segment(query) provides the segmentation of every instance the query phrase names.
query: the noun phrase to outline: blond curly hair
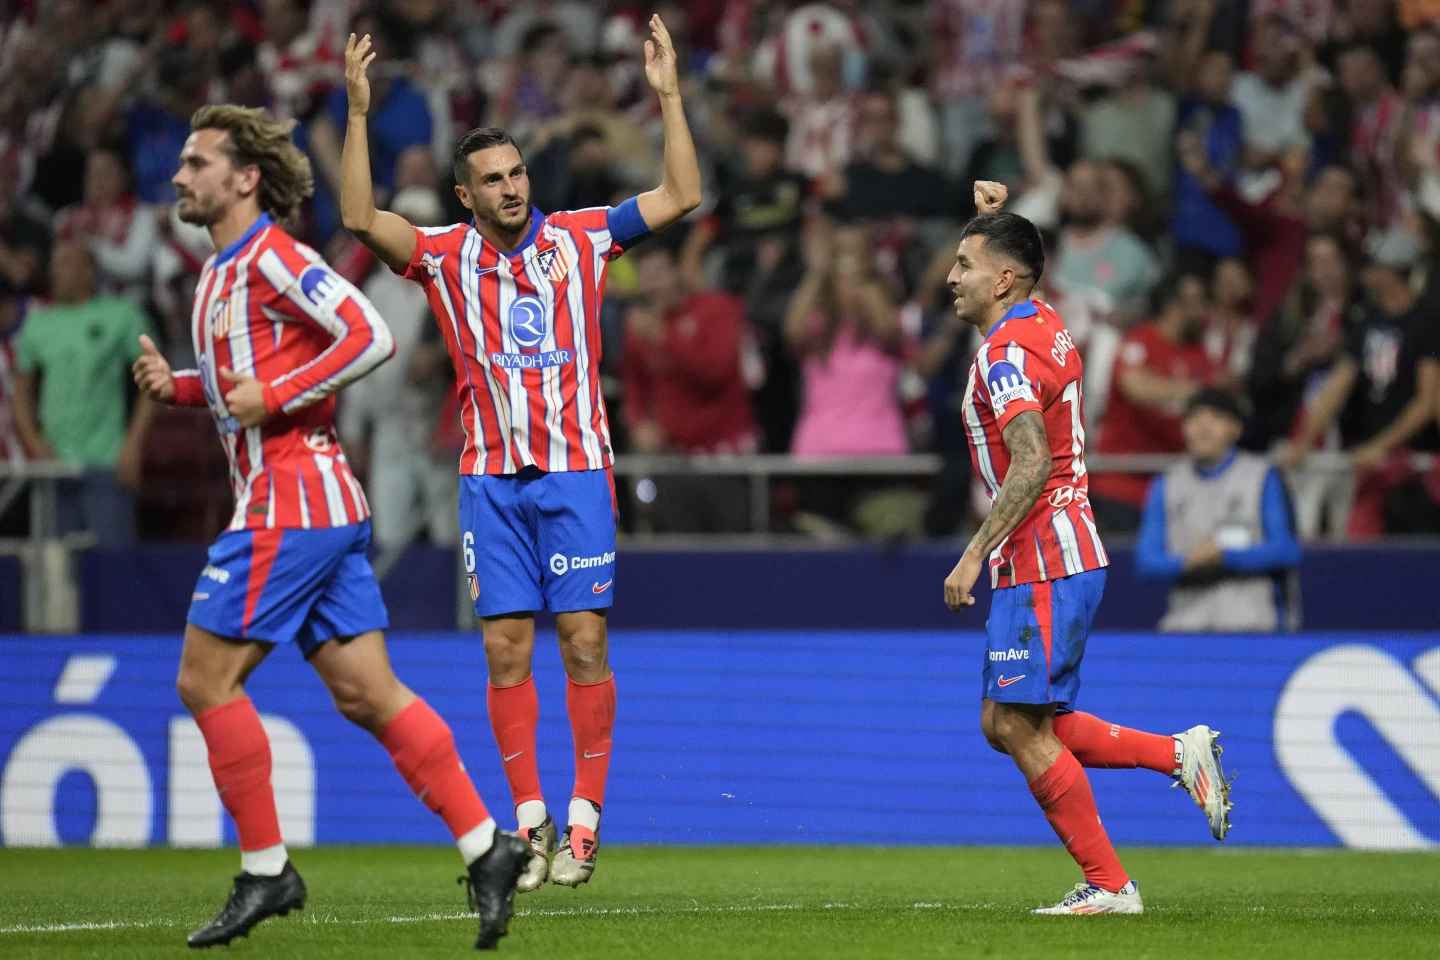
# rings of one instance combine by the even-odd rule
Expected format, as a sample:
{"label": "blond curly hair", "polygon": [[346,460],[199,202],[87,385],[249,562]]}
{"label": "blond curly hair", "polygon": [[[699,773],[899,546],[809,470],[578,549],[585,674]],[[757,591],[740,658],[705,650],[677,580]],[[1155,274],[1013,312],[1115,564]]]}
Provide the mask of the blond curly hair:
{"label": "blond curly hair", "polygon": [[229,104],[204,106],[195,112],[191,120],[191,131],[214,129],[229,134],[225,149],[237,168],[254,165],[261,170],[257,198],[261,208],[283,227],[292,229],[298,221],[301,204],[314,193],[314,177],[310,161],[290,137],[296,121],[279,122],[264,108],[248,108]]}

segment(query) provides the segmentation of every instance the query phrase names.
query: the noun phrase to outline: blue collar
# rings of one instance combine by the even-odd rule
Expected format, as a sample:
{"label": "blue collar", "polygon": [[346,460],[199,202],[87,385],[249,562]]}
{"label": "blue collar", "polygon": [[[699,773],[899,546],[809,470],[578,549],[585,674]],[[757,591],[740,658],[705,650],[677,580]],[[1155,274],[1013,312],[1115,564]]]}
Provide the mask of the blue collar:
{"label": "blue collar", "polygon": [[1212,479],[1226,472],[1233,463],[1238,455],[1238,448],[1233,448],[1216,464],[1208,469],[1201,467],[1197,462],[1194,466],[1195,472],[1204,479]]}
{"label": "blue collar", "polygon": [[990,336],[1008,321],[1014,318],[1032,317],[1038,314],[1038,309],[1032,301],[1027,299],[1026,301],[1013,305],[991,329],[985,336]]}
{"label": "blue collar", "polygon": [[268,213],[262,213],[259,217],[246,231],[242,236],[217,254],[215,262],[217,266],[235,256],[258,233],[273,224],[273,220]]}
{"label": "blue collar", "polygon": [[[545,216],[536,206],[532,205],[529,230],[520,244],[513,250],[509,251],[497,250],[503,256],[509,258],[521,253],[528,247],[535,243],[539,233],[545,221]],[[472,217],[472,228],[478,232],[478,225]]]}

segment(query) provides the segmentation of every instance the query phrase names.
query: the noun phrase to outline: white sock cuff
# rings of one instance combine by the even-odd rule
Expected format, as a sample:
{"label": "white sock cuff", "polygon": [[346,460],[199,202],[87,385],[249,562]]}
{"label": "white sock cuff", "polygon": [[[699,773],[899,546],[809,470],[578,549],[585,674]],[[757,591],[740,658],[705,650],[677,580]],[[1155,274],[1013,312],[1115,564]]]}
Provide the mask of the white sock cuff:
{"label": "white sock cuff", "polygon": [[593,832],[597,831],[600,815],[600,811],[597,805],[586,799],[575,797],[570,801],[568,812],[568,823],[586,828]]}
{"label": "white sock cuff", "polygon": [[273,877],[280,875],[288,859],[288,854],[283,843],[252,851],[242,851],[241,856],[242,872],[255,876]]}
{"label": "white sock cuff", "polygon": [[488,816],[483,822],[464,834],[456,840],[457,846],[464,862],[468,866],[474,861],[487,852],[493,845],[496,828],[496,821]]}
{"label": "white sock cuff", "polygon": [[523,831],[532,827],[540,827],[548,817],[546,806],[543,800],[527,800],[516,806],[516,814],[518,829]]}

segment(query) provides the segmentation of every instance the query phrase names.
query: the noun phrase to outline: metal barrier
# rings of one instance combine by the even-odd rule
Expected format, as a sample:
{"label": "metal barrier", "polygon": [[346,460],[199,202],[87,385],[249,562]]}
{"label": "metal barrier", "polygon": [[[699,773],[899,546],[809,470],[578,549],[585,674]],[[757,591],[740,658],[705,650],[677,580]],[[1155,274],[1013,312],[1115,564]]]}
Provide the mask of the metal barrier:
{"label": "metal barrier", "polygon": [[85,534],[62,535],[59,530],[58,507],[60,481],[82,478],[85,469],[79,464],[57,461],[14,462],[0,461],[0,517],[12,509],[27,486],[31,489],[29,538],[22,540],[0,540],[0,552],[19,555],[22,565],[22,607],[24,628],[30,632],[61,633],[76,630],[79,625],[79,608],[72,553],[90,544],[91,538]]}

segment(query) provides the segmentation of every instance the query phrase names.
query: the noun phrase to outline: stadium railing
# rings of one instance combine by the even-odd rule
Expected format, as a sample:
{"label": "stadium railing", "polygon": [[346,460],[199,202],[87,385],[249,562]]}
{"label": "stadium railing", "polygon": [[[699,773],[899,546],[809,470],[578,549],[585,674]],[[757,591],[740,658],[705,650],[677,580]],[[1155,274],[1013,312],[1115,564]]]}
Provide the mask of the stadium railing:
{"label": "stadium railing", "polygon": [[89,545],[92,538],[85,534],[61,535],[59,528],[59,486],[62,481],[78,479],[85,473],[83,465],[61,461],[0,461],[0,518],[18,505],[21,495],[30,488],[28,539],[0,538],[0,553],[19,556],[22,567],[22,609],[26,631],[57,633],[78,629],[79,608],[71,552]]}

